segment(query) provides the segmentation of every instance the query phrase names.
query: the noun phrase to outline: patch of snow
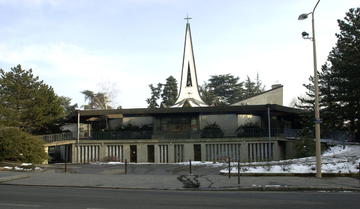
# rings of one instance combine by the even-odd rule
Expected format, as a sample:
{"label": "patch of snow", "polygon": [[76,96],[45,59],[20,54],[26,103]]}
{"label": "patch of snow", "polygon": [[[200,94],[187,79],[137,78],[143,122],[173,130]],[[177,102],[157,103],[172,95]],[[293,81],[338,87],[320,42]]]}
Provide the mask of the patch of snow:
{"label": "patch of snow", "polygon": [[265,187],[287,187],[287,185],[265,185]]}
{"label": "patch of snow", "polygon": [[28,166],[32,165],[32,163],[22,163],[21,166]]}
{"label": "patch of snow", "polygon": [[[360,153],[360,146],[356,145],[347,145],[345,149],[340,145],[335,145],[321,155],[322,173],[359,173]],[[316,173],[316,158],[315,156],[309,157],[277,161],[265,162],[252,162],[240,163],[240,172],[243,173]],[[223,173],[225,174],[229,172],[227,162],[212,162],[208,161],[204,162],[200,161],[191,161],[191,166],[198,166],[219,167],[220,169],[219,173]],[[112,165],[125,164],[122,162],[97,162],[91,164],[104,165]],[[231,162],[231,173],[238,173],[237,162]],[[187,162],[175,163],[179,165],[189,166],[190,162],[188,160]],[[136,163],[139,164],[155,164],[153,163]]]}
{"label": "patch of snow", "polygon": [[[331,147],[328,151],[324,152],[321,158],[322,165],[321,169],[323,173],[358,173],[359,171],[360,155],[359,157],[360,150],[360,146],[354,145],[348,145],[345,149],[340,145],[336,145],[338,146]],[[241,163],[241,173],[316,173],[316,157],[307,157],[305,158],[267,162]],[[232,163],[231,173],[238,173],[237,163]],[[229,172],[228,168],[220,169],[220,173],[224,173],[224,174]]]}

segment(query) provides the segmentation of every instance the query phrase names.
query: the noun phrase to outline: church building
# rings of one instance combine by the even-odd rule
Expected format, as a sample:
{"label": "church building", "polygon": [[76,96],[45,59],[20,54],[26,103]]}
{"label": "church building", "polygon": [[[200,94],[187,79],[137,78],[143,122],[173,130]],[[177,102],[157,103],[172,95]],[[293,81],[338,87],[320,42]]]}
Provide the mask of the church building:
{"label": "church building", "polygon": [[[75,162],[85,163],[92,161],[100,161],[107,157],[122,162],[126,159],[131,162],[144,162],[167,163],[181,162],[190,160],[201,161],[216,161],[229,157],[234,161],[257,161],[269,159],[279,160],[292,157],[292,141],[290,137],[292,130],[299,128],[299,116],[300,110],[283,106],[283,85],[273,85],[272,89],[228,106],[211,106],[205,103],[200,96],[189,18],[187,17],[183,58],[179,93],[175,104],[171,106],[164,105],[160,108],[148,108],[97,110],[76,110],[68,122],[73,124],[76,128],[72,130],[74,138],[73,144],[67,145],[68,154],[67,158]],[[153,127],[146,131],[116,131],[116,127],[129,125]]]}

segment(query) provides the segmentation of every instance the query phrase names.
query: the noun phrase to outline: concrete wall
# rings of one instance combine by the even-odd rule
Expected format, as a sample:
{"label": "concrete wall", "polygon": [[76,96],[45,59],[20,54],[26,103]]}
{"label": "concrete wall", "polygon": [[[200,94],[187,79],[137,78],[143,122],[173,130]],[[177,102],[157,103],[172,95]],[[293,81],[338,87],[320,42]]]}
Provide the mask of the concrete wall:
{"label": "concrete wall", "polygon": [[[270,156],[269,147],[269,140],[266,138],[224,138],[220,139],[193,139],[151,140],[104,140],[100,141],[88,140],[80,140],[80,163],[87,163],[93,161],[100,161],[109,157],[109,146],[121,147],[121,155],[118,161],[125,162],[125,158],[130,163],[130,145],[136,145],[137,149],[137,163],[148,162],[148,145],[154,145],[154,152],[155,163],[174,163],[178,150],[175,148],[179,146],[183,147],[182,154],[182,161],[194,160],[194,145],[198,143],[201,147],[201,161],[217,161],[229,157],[234,161],[240,160],[241,162],[254,161],[265,161],[270,159],[277,160],[281,160],[283,159],[282,155],[277,138],[272,139],[271,143],[272,151],[272,156]],[[74,163],[78,162],[77,144],[74,142],[72,153],[72,162]],[[292,152],[287,145],[287,153]]]}
{"label": "concrete wall", "polygon": [[140,126],[149,124],[153,124],[153,117],[124,117],[123,120],[123,125],[131,124],[134,125]]}
{"label": "concrete wall", "polygon": [[279,85],[273,85],[273,89],[270,90],[253,97],[246,99],[236,103],[232,104],[232,106],[251,105],[257,105],[274,104],[283,105],[283,86]]}
{"label": "concrete wall", "polygon": [[[77,127],[77,123],[68,123],[70,124],[66,124],[62,126],[62,130],[64,131],[68,131],[67,130],[72,132],[75,133],[78,131]],[[90,127],[89,124],[86,124],[80,123],[80,132],[85,132],[89,131]]]}
{"label": "concrete wall", "polygon": [[123,118],[120,118],[116,119],[108,119],[108,125],[110,130],[114,130],[120,126],[123,125]]}

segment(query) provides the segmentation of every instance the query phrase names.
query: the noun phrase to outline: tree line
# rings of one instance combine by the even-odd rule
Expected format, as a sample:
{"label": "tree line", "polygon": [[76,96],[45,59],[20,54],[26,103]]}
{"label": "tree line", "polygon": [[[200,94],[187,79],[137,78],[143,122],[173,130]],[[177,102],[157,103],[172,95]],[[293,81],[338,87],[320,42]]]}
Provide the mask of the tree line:
{"label": "tree line", "polygon": [[[336,33],[337,41],[336,45],[329,53],[327,62],[323,65],[318,73],[319,102],[320,110],[320,115],[323,120],[320,128],[325,131],[352,131],[356,133],[356,139],[360,138],[359,134],[360,124],[359,118],[360,114],[360,25],[360,7],[351,9],[346,14],[344,20],[337,20],[340,29],[340,33]],[[305,110],[302,119],[303,127],[309,127],[309,132],[313,132],[314,116],[314,103],[315,99],[314,92],[314,77],[310,75],[308,84],[302,84],[307,89],[306,96],[298,97],[299,102],[296,106]]]}
{"label": "tree line", "polygon": [[[39,135],[54,134],[63,132],[62,127],[67,121],[69,116],[75,111],[78,106],[77,104],[71,105],[71,98],[57,95],[52,87],[44,83],[38,76],[34,76],[32,69],[26,70],[25,71],[20,64],[6,72],[0,68],[0,160],[18,161],[36,163],[41,163],[46,160],[49,160],[49,156],[44,152],[44,141],[34,135]],[[85,90],[81,92],[89,103],[82,106],[85,109],[110,109],[111,100],[116,94],[116,90],[112,84],[102,82],[101,85],[102,91],[95,93],[89,90]]]}
{"label": "tree line", "polygon": [[[221,75],[212,75],[208,81],[199,86],[199,91],[200,95],[204,102],[210,106],[224,106],[232,104],[237,102],[243,99],[250,97],[265,91],[265,87],[259,77],[258,73],[255,81],[251,80],[248,75],[245,81],[240,82],[240,78],[230,74],[223,74]],[[166,80],[166,84],[158,83],[157,85],[149,84],[149,87],[151,91],[151,97],[146,100],[148,104],[148,108],[157,108],[161,106],[161,104],[168,106],[174,105],[178,96],[178,85],[177,81],[173,76],[169,76]]]}

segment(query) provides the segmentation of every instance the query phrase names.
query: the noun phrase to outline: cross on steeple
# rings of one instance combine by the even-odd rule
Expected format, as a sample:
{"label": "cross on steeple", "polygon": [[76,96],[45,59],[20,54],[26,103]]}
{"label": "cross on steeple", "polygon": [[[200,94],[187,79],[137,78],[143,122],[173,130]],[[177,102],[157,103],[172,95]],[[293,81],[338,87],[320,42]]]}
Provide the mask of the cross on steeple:
{"label": "cross on steeple", "polygon": [[187,20],[187,23],[189,23],[189,19],[193,19],[191,18],[189,18],[188,15],[188,13],[186,18],[183,18]]}

